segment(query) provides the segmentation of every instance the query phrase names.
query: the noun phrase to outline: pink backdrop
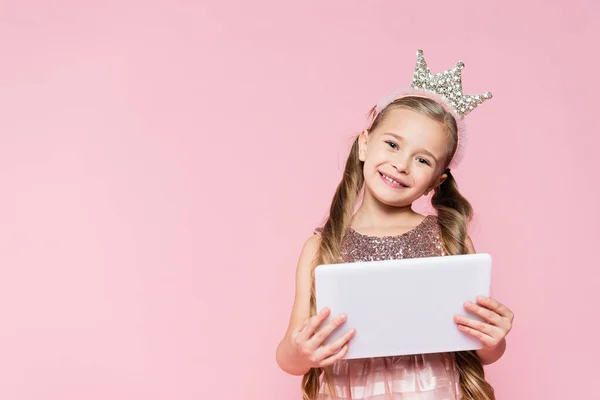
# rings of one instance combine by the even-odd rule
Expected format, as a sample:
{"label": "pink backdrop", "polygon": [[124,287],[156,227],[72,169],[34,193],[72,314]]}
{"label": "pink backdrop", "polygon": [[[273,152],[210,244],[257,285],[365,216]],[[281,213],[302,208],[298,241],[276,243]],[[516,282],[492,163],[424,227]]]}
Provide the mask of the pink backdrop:
{"label": "pink backdrop", "polygon": [[14,0],[0,2],[0,249],[0,400],[191,399],[298,399],[300,378],[285,375],[275,364],[275,346],[285,330],[293,295],[295,265],[303,242],[325,214],[351,139],[362,126],[367,109],[381,96],[410,81],[417,48],[423,48],[434,73],[463,60],[466,93],[493,91],[495,98],[469,116],[471,140],[465,161],[457,173],[461,187],[478,211],[472,231],[477,250],[495,255],[494,294],[513,308],[517,316],[506,356],[487,371],[500,399],[572,399],[593,397],[598,371],[596,250],[599,242],[597,123],[599,5],[591,0],[475,2],[325,1],[158,1],[51,2]]}

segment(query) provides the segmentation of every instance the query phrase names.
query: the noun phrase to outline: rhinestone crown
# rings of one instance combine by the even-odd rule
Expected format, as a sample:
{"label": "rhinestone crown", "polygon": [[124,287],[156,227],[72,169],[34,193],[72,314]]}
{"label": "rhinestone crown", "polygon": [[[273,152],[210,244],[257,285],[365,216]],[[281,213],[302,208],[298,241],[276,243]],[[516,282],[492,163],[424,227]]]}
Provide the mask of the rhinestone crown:
{"label": "rhinestone crown", "polygon": [[464,67],[464,62],[458,61],[455,67],[432,76],[428,67],[422,50],[417,50],[417,60],[411,87],[417,89],[422,89],[433,92],[443,97],[456,112],[458,114],[463,117],[484,102],[492,97],[492,93],[488,92],[480,95],[463,95],[462,90],[461,71]]}

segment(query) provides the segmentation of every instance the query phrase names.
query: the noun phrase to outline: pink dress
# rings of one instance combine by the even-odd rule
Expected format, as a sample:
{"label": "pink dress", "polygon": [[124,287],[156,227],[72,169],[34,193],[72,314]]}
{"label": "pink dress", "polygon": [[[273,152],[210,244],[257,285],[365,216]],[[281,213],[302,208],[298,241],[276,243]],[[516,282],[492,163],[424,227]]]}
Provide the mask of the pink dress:
{"label": "pink dress", "polygon": [[[332,366],[332,379],[338,399],[369,400],[460,400],[459,374],[453,352],[433,354],[342,360]],[[363,235],[350,228],[342,245],[342,257],[345,262],[349,262],[439,256],[444,254],[441,244],[439,227],[436,216],[427,216],[421,224],[403,235],[380,237]],[[327,385],[322,381],[318,400],[332,400]],[[321,228],[317,228],[316,233],[321,234]]]}

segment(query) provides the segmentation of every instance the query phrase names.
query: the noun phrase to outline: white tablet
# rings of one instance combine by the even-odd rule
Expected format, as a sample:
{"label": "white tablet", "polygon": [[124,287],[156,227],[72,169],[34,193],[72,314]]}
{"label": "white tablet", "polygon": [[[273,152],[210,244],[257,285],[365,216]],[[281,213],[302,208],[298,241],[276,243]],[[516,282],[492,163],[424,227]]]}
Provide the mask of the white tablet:
{"label": "white tablet", "polygon": [[454,321],[454,315],[458,314],[481,320],[476,316],[464,310],[465,301],[475,302],[478,295],[489,296],[491,279],[492,260],[490,254],[470,254],[465,255],[321,265],[315,268],[315,283],[317,310],[327,307],[331,309],[330,318],[342,313],[347,315],[347,321],[324,342],[330,343],[351,328],[356,329],[356,335],[351,339],[346,359],[473,350],[483,347],[480,341],[460,331]]}

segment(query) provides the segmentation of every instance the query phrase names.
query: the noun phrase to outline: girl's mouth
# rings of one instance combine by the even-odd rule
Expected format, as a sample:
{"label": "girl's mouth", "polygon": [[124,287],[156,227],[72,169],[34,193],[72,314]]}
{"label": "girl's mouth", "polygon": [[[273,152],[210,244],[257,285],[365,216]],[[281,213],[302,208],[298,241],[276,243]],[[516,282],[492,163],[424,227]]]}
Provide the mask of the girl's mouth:
{"label": "girl's mouth", "polygon": [[395,188],[406,188],[407,186],[395,179],[391,177],[380,172],[379,173],[382,179],[387,185],[392,187]]}

